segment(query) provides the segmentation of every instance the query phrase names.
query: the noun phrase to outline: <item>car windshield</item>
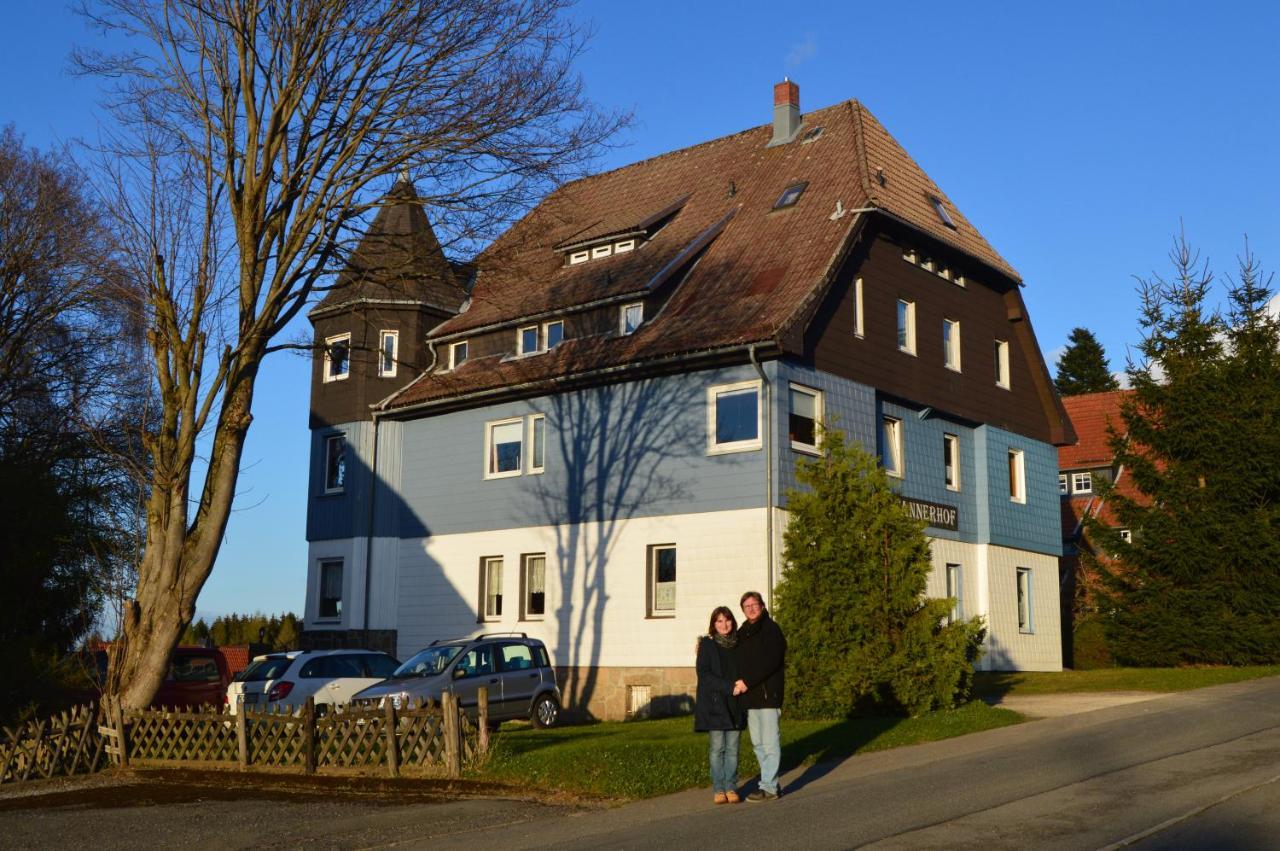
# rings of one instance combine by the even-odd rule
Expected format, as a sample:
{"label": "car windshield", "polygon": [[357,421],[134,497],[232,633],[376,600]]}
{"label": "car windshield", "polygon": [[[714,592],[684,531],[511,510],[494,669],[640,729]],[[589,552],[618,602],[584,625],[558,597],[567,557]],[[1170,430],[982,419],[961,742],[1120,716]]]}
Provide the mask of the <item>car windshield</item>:
{"label": "car windshield", "polygon": [[250,666],[236,676],[237,680],[243,682],[259,682],[276,679],[283,675],[291,663],[289,658],[282,656],[278,657],[270,657],[253,662]]}
{"label": "car windshield", "polygon": [[395,670],[394,676],[399,678],[412,677],[427,677],[436,675],[444,671],[448,666],[459,654],[465,645],[446,645],[430,647],[412,657]]}

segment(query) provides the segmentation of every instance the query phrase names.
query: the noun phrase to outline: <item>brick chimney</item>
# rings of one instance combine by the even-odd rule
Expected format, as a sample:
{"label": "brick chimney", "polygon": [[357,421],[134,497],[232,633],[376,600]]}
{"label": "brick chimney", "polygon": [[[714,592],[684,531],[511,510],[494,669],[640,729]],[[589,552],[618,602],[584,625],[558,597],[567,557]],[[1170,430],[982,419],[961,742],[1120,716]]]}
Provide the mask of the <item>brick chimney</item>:
{"label": "brick chimney", "polygon": [[802,118],[800,110],[799,86],[785,77],[784,81],[774,85],[773,135],[768,147],[784,144],[791,141],[796,135],[802,125]]}

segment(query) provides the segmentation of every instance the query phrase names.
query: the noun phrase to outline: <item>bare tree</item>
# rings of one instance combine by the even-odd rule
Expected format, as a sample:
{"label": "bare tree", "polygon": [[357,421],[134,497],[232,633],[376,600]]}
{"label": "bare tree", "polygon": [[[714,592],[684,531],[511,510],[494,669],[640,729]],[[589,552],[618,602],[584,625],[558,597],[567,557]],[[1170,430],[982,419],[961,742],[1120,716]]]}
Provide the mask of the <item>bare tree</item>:
{"label": "bare tree", "polygon": [[[411,172],[444,244],[455,249],[485,239],[561,180],[581,173],[622,120],[591,108],[571,67],[585,35],[564,17],[564,0],[102,0],[83,9],[92,20],[138,47],[122,55],[78,54],[78,68],[117,81],[109,106],[118,124],[108,142],[115,208],[131,235],[132,272],[146,288],[148,332],[158,399],[158,426],[146,437],[152,468],[148,497],[146,541],[134,600],[126,613],[111,687],[127,706],[147,704],[163,676],[168,655],[194,613],[195,601],[212,568],[229,516],[260,363],[342,257],[349,236],[396,174]],[[202,432],[207,432],[203,485],[189,494]]]}

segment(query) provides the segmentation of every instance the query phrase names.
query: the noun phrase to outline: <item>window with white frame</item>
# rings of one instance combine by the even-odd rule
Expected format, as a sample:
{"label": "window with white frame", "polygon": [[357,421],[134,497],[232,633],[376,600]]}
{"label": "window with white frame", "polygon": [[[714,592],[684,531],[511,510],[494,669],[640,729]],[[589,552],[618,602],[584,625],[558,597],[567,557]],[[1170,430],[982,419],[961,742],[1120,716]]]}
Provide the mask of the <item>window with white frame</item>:
{"label": "window with white frame", "polygon": [[760,381],[751,381],[733,384],[708,387],[708,452],[717,453],[756,450],[761,447]]}
{"label": "window with white frame", "polygon": [[1011,501],[1022,503],[1026,502],[1024,452],[1016,449],[1009,449],[1008,454],[1008,474],[1009,496]]}
{"label": "window with white frame", "polygon": [[524,326],[517,330],[517,350],[519,355],[530,355],[542,353],[553,349],[564,340],[564,320],[555,320],[544,323],[540,326],[536,325]]}
{"label": "window with white frame", "polygon": [[944,452],[944,475],[945,487],[949,490],[960,491],[960,445],[958,436],[950,434],[943,434]]}
{"label": "window with white frame", "polygon": [[337,434],[325,437],[324,470],[324,493],[329,494],[342,493],[345,487],[345,476],[346,444],[345,435]]}
{"label": "window with white frame", "polygon": [[964,607],[964,587],[962,565],[949,563],[946,566],[946,596],[955,600],[951,612],[951,622],[959,622],[965,618]]}
{"label": "window with white frame", "polygon": [[544,618],[546,610],[546,555],[541,554],[527,554],[522,557],[522,567],[521,620],[540,620]]}
{"label": "window with white frame", "polygon": [[319,585],[317,599],[317,617],[321,619],[340,619],[342,614],[343,580],[343,559],[326,559],[319,562]]}
{"label": "window with white frame", "polygon": [[794,450],[816,454],[818,450],[819,429],[822,417],[822,394],[818,391],[798,385],[792,384],[789,389],[789,433],[791,446]]}
{"label": "window with white frame", "polygon": [[500,478],[517,476],[522,473],[523,449],[525,425],[521,417],[487,423],[485,428],[486,478]]}
{"label": "window with white frame", "polygon": [[853,291],[853,307],[854,333],[856,337],[861,338],[864,336],[863,284],[863,278],[858,278],[854,280]]}
{"label": "window with white frame", "polygon": [[1131,529],[1121,528],[1118,533],[1121,540],[1125,543],[1132,543],[1132,534]]}
{"label": "window with white frame", "polygon": [[1016,571],[1016,584],[1018,627],[1020,633],[1034,633],[1032,594],[1032,568],[1018,567]]}
{"label": "window with white frame", "polygon": [[469,355],[469,347],[467,341],[460,341],[450,345],[449,352],[449,367],[451,370],[456,368],[466,361]]}
{"label": "window with white frame", "polygon": [[649,617],[665,617],[674,616],[676,612],[677,552],[675,544],[661,544],[648,547],[649,603]]}
{"label": "window with white frame", "polygon": [[1010,389],[1009,358],[1008,341],[994,340],[995,383],[1005,389]]}
{"label": "window with white frame", "polygon": [[570,253],[568,261],[569,265],[574,265],[585,262],[590,259],[590,253],[589,249]]}
{"label": "window with white frame", "polygon": [[897,346],[900,351],[914,355],[916,351],[915,312],[915,306],[914,302],[898,299],[897,304]]}
{"label": "window with white frame", "polygon": [[323,370],[323,381],[328,382],[343,380],[349,377],[350,371],[351,337],[349,333],[329,337],[325,339]]}
{"label": "window with white frame", "polygon": [[1058,475],[1059,491],[1061,495],[1065,495],[1069,494],[1068,476],[1064,472]]}
{"label": "window with white frame", "polygon": [[543,348],[548,351],[553,349],[563,341],[564,337],[564,322],[560,320],[548,322],[543,324],[542,329]]}
{"label": "window with white frame", "polygon": [[1091,472],[1073,472],[1072,479],[1072,492],[1079,494],[1092,493],[1092,483]]}
{"label": "window with white frame", "polygon": [[499,620],[502,615],[503,589],[503,569],[504,563],[502,557],[486,557],[481,559],[480,573],[481,621]]}
{"label": "window with white frame", "polygon": [[537,325],[519,328],[518,333],[518,354],[523,355],[534,354],[539,351],[539,329]]}
{"label": "window with white frame", "polygon": [[545,468],[545,414],[536,414],[528,416],[528,432],[530,451],[529,473],[542,473]]}
{"label": "window with white frame", "polygon": [[643,303],[633,303],[620,306],[620,333],[623,335],[629,335],[638,329],[642,323],[644,318],[644,307]]}
{"label": "window with white frame", "polygon": [[882,463],[887,474],[896,477],[904,477],[904,469],[902,421],[896,417],[885,416],[882,420]]}
{"label": "window with white frame", "polygon": [[961,349],[960,322],[956,320],[944,319],[943,324],[944,365],[948,368],[957,372],[961,371]]}
{"label": "window with white frame", "polygon": [[382,377],[393,377],[397,374],[398,352],[398,331],[392,330],[382,330],[380,335],[378,375]]}

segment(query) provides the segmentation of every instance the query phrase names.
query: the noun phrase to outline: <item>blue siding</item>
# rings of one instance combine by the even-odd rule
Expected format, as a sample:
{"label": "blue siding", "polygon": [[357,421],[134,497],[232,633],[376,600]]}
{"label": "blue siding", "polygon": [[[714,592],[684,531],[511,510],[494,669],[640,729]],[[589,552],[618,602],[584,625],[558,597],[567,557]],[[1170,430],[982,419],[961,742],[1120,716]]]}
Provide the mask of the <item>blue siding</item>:
{"label": "blue siding", "polygon": [[[976,474],[982,454],[980,445],[974,438],[974,429],[958,424],[932,412],[922,420],[919,416],[919,410],[881,401],[876,423],[885,415],[899,418],[902,423],[904,451],[904,477],[898,481],[900,494],[907,497],[957,507],[959,532],[929,527],[928,532],[932,536],[971,543],[982,542],[979,509],[982,483]],[[943,434],[957,435],[960,445],[960,491],[946,489],[943,441]]]}
{"label": "blue siding", "polygon": [[[986,445],[986,477],[989,484],[989,497],[987,501],[989,540],[992,544],[1058,556],[1062,554],[1061,538],[1060,501],[1057,484],[1057,452],[1055,447],[1006,431],[985,425],[978,431],[983,432]],[[1024,452],[1026,503],[1018,503],[1009,499],[1008,478],[1008,452],[1011,448]]]}
{"label": "blue siding", "polygon": [[869,452],[876,453],[875,392],[873,388],[790,361],[767,363],[771,378],[776,379],[775,432],[776,437],[775,480],[778,484],[775,495],[775,504],[786,507],[786,490],[798,487],[795,475],[798,460],[813,457],[792,449],[789,440],[789,385],[793,383],[821,391],[823,395],[824,418],[828,427],[844,432],[847,438],[860,443]]}
{"label": "blue siding", "polygon": [[[371,474],[366,462],[362,458],[361,448],[368,442],[368,432],[373,426],[367,422],[357,422],[312,431],[308,490],[307,541],[343,539],[361,535],[367,524],[367,514],[357,510],[355,506],[367,506]],[[347,439],[346,457],[345,486],[343,493],[324,494],[325,443],[328,437],[339,434]]]}

